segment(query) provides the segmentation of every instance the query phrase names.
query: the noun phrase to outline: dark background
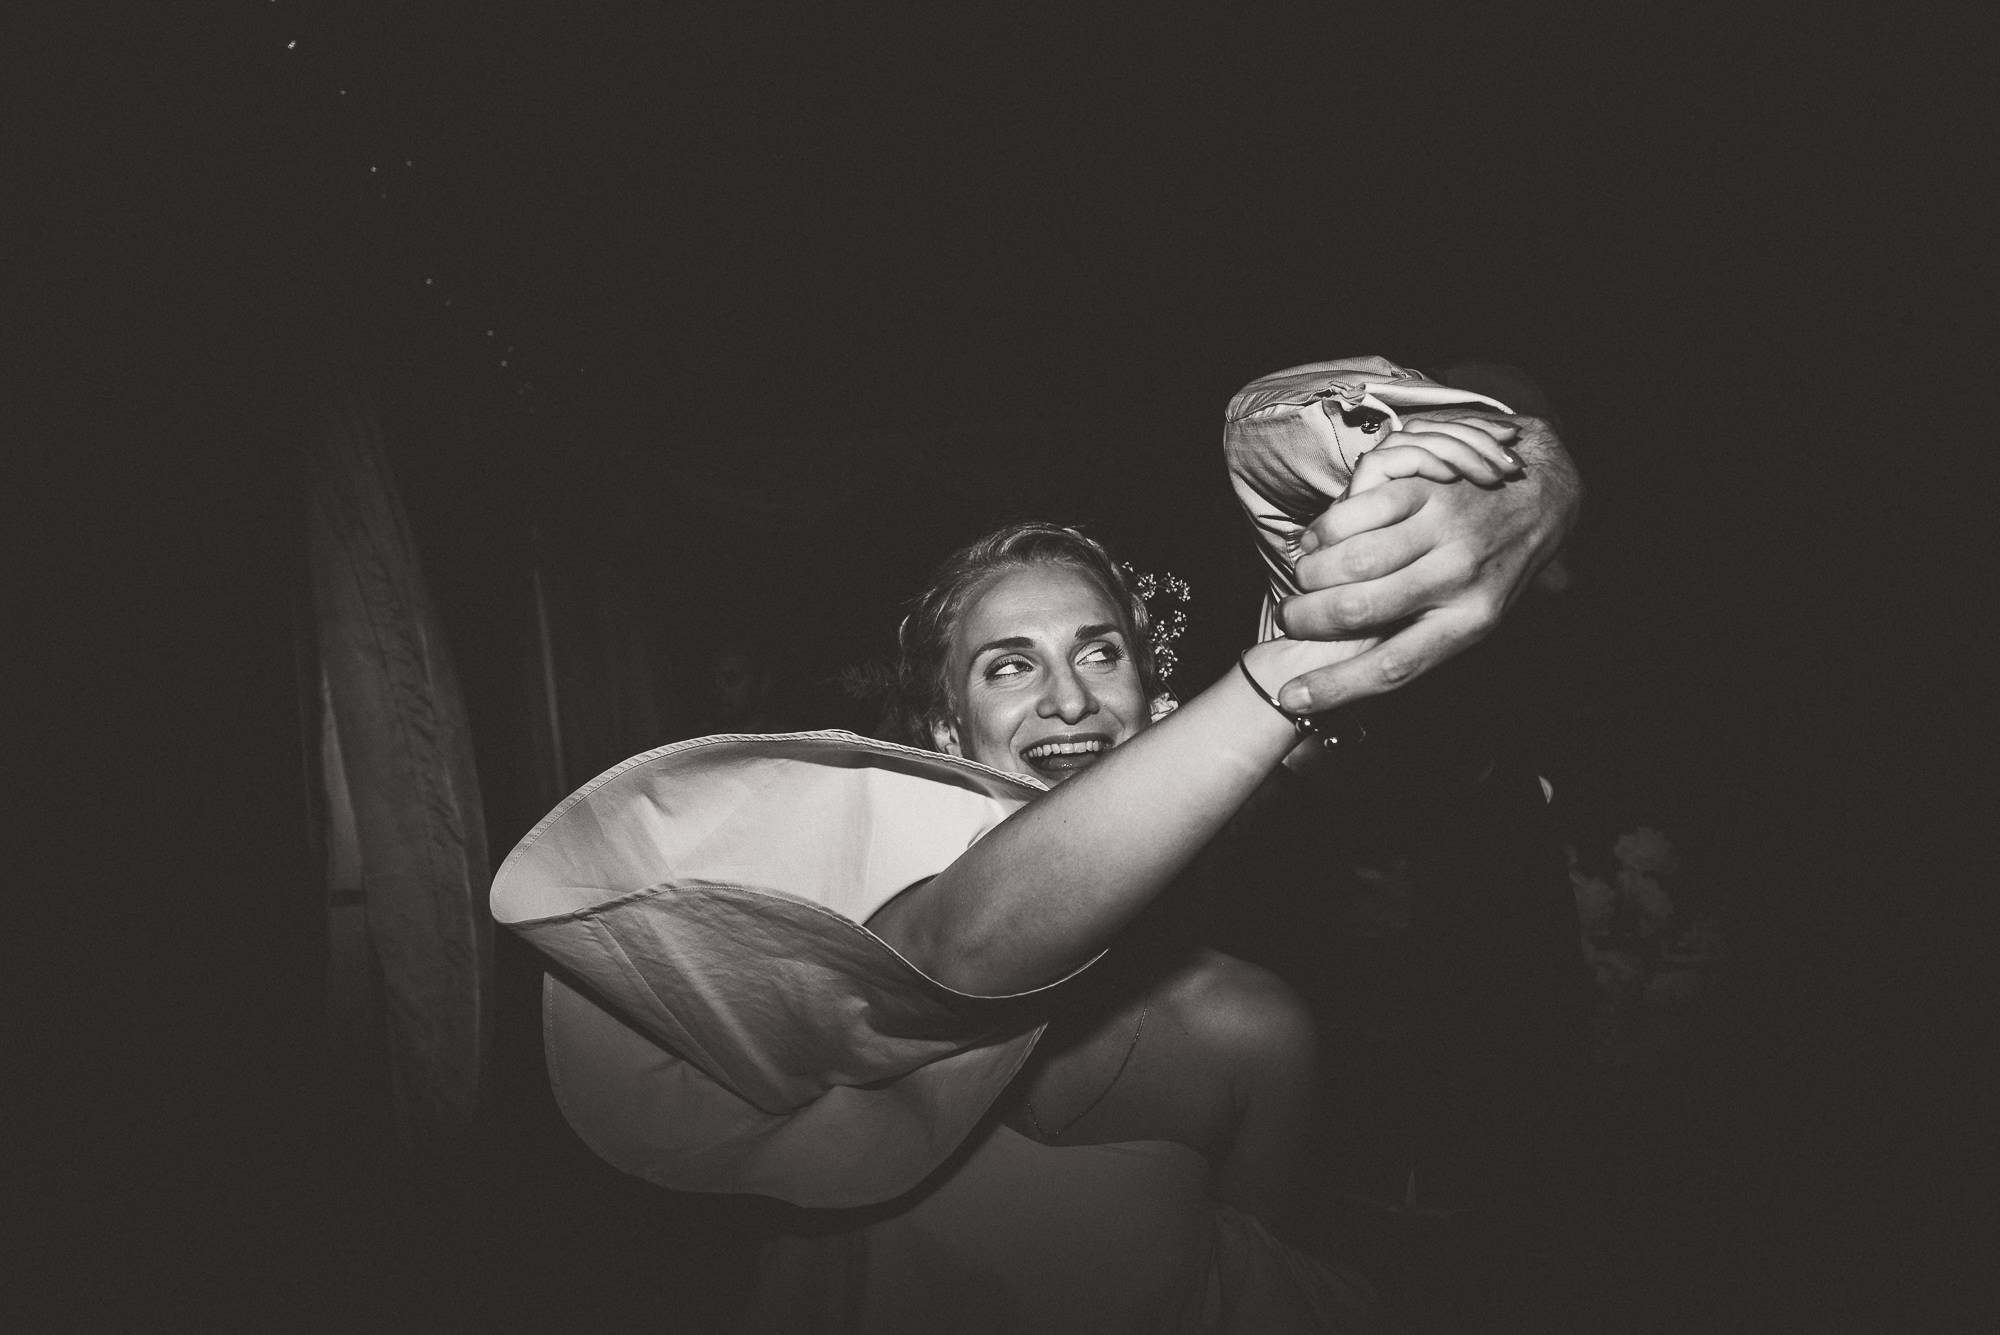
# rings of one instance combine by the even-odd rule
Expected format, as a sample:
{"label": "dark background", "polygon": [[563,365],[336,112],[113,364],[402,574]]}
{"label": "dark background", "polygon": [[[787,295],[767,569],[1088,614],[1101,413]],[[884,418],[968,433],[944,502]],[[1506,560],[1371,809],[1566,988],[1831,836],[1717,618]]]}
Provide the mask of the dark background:
{"label": "dark background", "polygon": [[[540,1327],[596,1290],[695,1304],[648,1268],[698,1231],[613,1186],[551,1188],[494,1154],[488,1195],[428,1183],[425,1165],[327,1166],[313,1112],[319,882],[306,845],[295,634],[304,590],[296,456],[316,367],[360,385],[376,409],[465,677],[476,733],[508,718],[520,603],[530,532],[574,569],[620,570],[617,606],[651,608],[665,699],[690,700],[709,640],[746,624],[775,648],[806,724],[840,708],[830,675],[885,648],[896,602],[947,547],[999,519],[1035,513],[1095,524],[1141,564],[1195,583],[1185,686],[1219,672],[1253,611],[1255,576],[1214,461],[1219,410],[1235,387],[1280,365],[1365,352],[1424,367],[1465,355],[1516,361],[1547,387],[1591,488],[1572,592],[1509,632],[1522,718],[1607,812],[1681,812],[1728,886],[1739,990],[1705,1069],[1701,1113],[1643,1182],[1635,1308],[1660,1329],[1770,1328],[1777,1315],[1943,1329],[1984,1303],[1964,1286],[1991,1224],[1993,1106],[1973,1075],[1990,1055],[1987,704],[1973,690],[1992,591],[1983,519],[1992,260],[1983,205],[1994,147],[1985,50],[1955,7],[1795,19],[1783,5],[1070,8],[1065,14],[642,4],[48,6],[7,13],[6,399],[15,774],[38,795],[15,845],[22,1108],[43,1215],[38,1268],[81,1327],[269,1314],[330,1329]],[[484,772],[496,857],[546,808],[533,780]],[[604,729],[580,744],[570,781],[665,738]]]}

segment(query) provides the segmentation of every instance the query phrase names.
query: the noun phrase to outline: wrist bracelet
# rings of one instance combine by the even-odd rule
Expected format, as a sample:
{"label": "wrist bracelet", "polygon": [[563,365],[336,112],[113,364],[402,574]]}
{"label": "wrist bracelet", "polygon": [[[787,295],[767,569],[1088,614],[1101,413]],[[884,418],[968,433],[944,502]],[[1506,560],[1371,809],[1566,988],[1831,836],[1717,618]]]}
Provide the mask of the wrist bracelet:
{"label": "wrist bracelet", "polygon": [[1348,723],[1346,727],[1328,726],[1329,720],[1323,722],[1320,716],[1295,714],[1283,706],[1278,699],[1261,685],[1248,668],[1246,650],[1238,655],[1238,668],[1255,693],[1293,725],[1297,734],[1302,737],[1317,737],[1325,748],[1364,741],[1367,736],[1366,725],[1358,715],[1359,705],[1347,706]]}
{"label": "wrist bracelet", "polygon": [[1244,678],[1258,695],[1283,717],[1292,724],[1299,736],[1319,736],[1320,732],[1313,722],[1311,716],[1295,714],[1283,706],[1275,695],[1266,690],[1257,680],[1247,666],[1247,649],[1238,655],[1238,666]]}

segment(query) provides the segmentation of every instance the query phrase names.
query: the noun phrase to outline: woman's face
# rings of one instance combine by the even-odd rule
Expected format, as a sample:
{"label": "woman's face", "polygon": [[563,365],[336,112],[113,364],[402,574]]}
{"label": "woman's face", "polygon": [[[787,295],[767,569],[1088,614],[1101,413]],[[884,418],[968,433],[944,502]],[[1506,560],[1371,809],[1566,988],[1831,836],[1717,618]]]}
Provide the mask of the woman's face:
{"label": "woman's face", "polygon": [[1095,762],[1101,754],[1141,731],[1149,721],[1147,702],[1119,610],[1093,580],[1072,566],[1044,563],[1008,570],[992,578],[969,602],[955,629],[948,668],[953,689],[954,721],[933,731],[940,750],[1057,784]]}

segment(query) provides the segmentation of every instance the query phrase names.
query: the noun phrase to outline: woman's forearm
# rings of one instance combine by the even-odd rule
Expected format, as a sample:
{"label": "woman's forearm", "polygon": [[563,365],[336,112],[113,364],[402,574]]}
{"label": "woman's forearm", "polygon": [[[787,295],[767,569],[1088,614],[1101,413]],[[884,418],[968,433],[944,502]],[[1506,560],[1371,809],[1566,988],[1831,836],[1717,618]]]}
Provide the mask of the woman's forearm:
{"label": "woman's forearm", "polygon": [[[997,826],[941,874],[886,905],[868,925],[926,973],[958,991],[1003,996],[1052,983],[1090,959],[1172,879],[1214,835],[1297,741],[1295,729],[1232,668],[1221,680],[1158,724],[1108,752],[1095,764]],[[1249,666],[1267,689],[1354,651],[1346,645],[1280,640],[1258,645],[1249,651]]]}

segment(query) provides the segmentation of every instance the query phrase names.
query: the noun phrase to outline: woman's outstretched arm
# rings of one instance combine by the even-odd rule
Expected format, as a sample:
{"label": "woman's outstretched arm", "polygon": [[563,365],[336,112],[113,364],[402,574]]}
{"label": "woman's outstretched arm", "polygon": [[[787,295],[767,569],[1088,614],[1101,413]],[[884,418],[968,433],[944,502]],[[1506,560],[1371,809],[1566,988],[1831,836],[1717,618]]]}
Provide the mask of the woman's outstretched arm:
{"label": "woman's outstretched arm", "polygon": [[[869,926],[932,977],[963,992],[1002,996],[1053,983],[1093,957],[1206,845],[1299,739],[1291,722],[1233,669],[1199,696],[1009,818],[936,877],[889,902],[870,919]],[[1512,466],[1498,440],[1481,430],[1453,428],[1457,436],[1380,452],[1356,470],[1346,490],[1352,496],[1406,475],[1498,485]],[[1274,640],[1247,650],[1245,662],[1264,691],[1367,652],[1376,640]],[[1346,698],[1357,699],[1405,684],[1416,673],[1358,688]]]}
{"label": "woman's outstretched arm", "polygon": [[[1298,740],[1294,727],[1232,669],[1214,686],[1003,822],[939,875],[893,900],[869,920],[870,927],[930,976],[959,991],[1006,996],[1056,981],[1093,957],[1195,856]],[[1360,651],[1368,643],[1273,640],[1251,648],[1245,662],[1266,690]]]}

